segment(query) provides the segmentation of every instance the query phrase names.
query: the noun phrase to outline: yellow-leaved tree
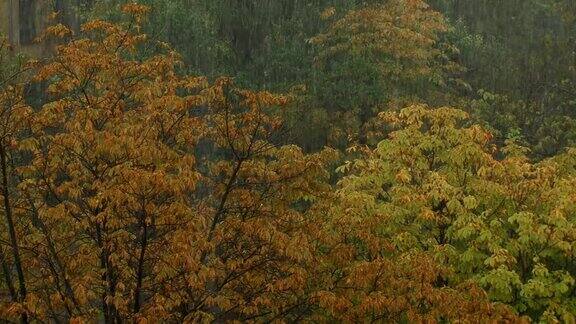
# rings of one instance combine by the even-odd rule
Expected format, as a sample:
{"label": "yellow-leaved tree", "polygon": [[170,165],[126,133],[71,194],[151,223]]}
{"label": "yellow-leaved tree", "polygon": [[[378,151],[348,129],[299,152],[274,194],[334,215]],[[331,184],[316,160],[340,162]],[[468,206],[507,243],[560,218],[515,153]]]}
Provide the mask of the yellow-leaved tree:
{"label": "yellow-leaved tree", "polygon": [[[576,242],[575,213],[575,155],[573,150],[539,163],[533,163],[525,155],[526,150],[510,140],[501,151],[491,143],[492,135],[480,126],[469,124],[468,116],[464,111],[446,107],[432,109],[424,105],[414,105],[397,112],[382,113],[382,119],[395,130],[374,149],[369,150],[356,160],[348,162],[340,169],[347,174],[340,182],[338,210],[343,210],[341,218],[347,222],[347,228],[355,228],[374,221],[374,237],[388,244],[391,256],[400,258],[421,255],[434,259],[440,270],[435,275],[435,286],[450,289],[471,283],[483,289],[490,300],[511,306],[516,313],[539,321],[552,322],[573,322],[575,313],[573,292],[576,287],[573,256]],[[356,234],[361,245],[369,256],[372,252],[373,241]]]}

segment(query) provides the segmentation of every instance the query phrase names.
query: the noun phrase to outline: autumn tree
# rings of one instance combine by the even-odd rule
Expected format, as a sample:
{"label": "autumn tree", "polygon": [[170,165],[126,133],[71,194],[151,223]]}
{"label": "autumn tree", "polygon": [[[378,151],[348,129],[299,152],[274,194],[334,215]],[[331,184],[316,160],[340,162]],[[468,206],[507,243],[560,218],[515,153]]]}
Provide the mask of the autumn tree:
{"label": "autumn tree", "polygon": [[[137,29],[148,8],[130,4],[123,9],[130,19],[119,26],[101,20],[83,24],[81,35],[58,48],[55,58],[39,70],[36,79],[47,83],[50,100],[26,122],[31,136],[20,142],[20,149],[30,157],[30,162],[19,168],[19,189],[24,201],[18,212],[28,221],[22,245],[31,251],[26,257],[27,273],[35,278],[30,298],[21,306],[31,318],[57,321],[101,319],[107,322],[144,319],[171,320],[267,318],[292,316],[300,302],[298,293],[305,283],[306,237],[306,202],[329,188],[323,180],[328,176],[323,164],[333,155],[328,151],[308,156],[296,147],[278,145],[283,126],[271,107],[285,106],[287,98],[264,92],[252,92],[236,88],[229,79],[223,78],[211,86],[202,78],[179,76],[175,71],[179,56],[169,50],[153,56],[140,56],[147,46],[166,47],[162,44],[150,44]],[[48,34],[69,38],[72,32],[61,24],[49,29]],[[200,147],[211,152],[210,156],[197,155]]]}
{"label": "autumn tree", "polygon": [[[31,268],[34,275],[41,278],[37,283],[35,303],[28,303],[27,308],[33,316],[58,321],[76,318],[102,318],[107,322],[119,322],[136,316],[155,292],[151,286],[159,264],[167,257],[162,251],[169,234],[189,219],[189,207],[185,202],[186,193],[194,189],[197,178],[192,151],[202,124],[191,114],[198,99],[192,92],[204,82],[197,78],[177,78],[174,72],[177,56],[169,51],[146,59],[138,58],[138,48],[144,44],[145,36],[136,32],[139,23],[148,8],[130,4],[124,8],[130,19],[125,25],[115,25],[102,21],[93,21],[81,27],[84,36],[58,47],[56,57],[39,71],[37,79],[48,83],[48,91],[54,99],[43,106],[30,123],[31,137],[22,143],[22,148],[33,157],[28,165],[20,169],[23,180],[19,188],[30,197],[28,208],[31,222],[41,222],[42,226],[33,230],[25,244],[36,247]],[[71,32],[61,24],[50,29],[49,33],[67,37]],[[175,93],[180,89],[190,89],[190,96],[180,96]]]}
{"label": "autumn tree", "polygon": [[574,227],[573,151],[534,165],[525,156],[526,150],[510,140],[502,150],[505,159],[497,159],[498,149],[491,142],[491,134],[477,125],[464,127],[468,115],[460,110],[449,108],[431,109],[422,105],[415,105],[400,111],[382,114],[383,119],[398,129],[362,158],[344,165],[342,170],[350,173],[340,183],[345,208],[362,217],[380,217],[380,237],[387,239],[392,248],[408,253],[429,253],[449,270],[440,282],[449,286],[472,281],[487,291],[490,299],[513,307],[519,314],[546,321],[573,321],[574,310],[571,292],[574,288],[574,269],[572,254],[574,243]]}

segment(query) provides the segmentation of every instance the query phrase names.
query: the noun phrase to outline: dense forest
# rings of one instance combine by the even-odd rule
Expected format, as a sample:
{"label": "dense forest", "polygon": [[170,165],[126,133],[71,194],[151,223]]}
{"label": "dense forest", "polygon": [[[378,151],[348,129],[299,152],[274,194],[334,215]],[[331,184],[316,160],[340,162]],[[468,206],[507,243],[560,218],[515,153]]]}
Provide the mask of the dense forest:
{"label": "dense forest", "polygon": [[[576,322],[576,3],[572,0],[145,0],[59,0],[47,2],[51,13],[39,18],[38,1],[20,0],[18,10],[9,10],[0,19],[11,22],[9,33],[0,37],[0,322],[13,323],[203,323],[248,322],[393,323]],[[47,51],[26,51],[27,44],[41,44]]]}

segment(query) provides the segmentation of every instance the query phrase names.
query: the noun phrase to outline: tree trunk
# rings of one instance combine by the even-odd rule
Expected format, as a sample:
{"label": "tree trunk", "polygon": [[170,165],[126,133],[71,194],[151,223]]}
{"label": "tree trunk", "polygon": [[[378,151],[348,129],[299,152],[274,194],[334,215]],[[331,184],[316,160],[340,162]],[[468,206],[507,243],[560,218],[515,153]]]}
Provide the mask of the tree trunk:
{"label": "tree trunk", "polygon": [[140,250],[137,268],[137,279],[136,286],[134,294],[134,307],[133,309],[134,313],[138,313],[140,310],[140,304],[142,285],[144,274],[144,265],[147,245],[148,243],[148,226],[146,223],[145,214],[141,222],[141,231],[142,231],[140,243]]}
{"label": "tree trunk", "polygon": [[[5,216],[7,224],[13,256],[19,283],[19,301],[22,302],[25,300],[27,294],[25,281],[18,243],[13,217],[10,197],[7,161],[7,156],[4,144],[1,140],[0,143],[0,165],[2,176],[2,192],[4,203]],[[28,323],[27,314],[23,314],[21,319],[23,323]]]}

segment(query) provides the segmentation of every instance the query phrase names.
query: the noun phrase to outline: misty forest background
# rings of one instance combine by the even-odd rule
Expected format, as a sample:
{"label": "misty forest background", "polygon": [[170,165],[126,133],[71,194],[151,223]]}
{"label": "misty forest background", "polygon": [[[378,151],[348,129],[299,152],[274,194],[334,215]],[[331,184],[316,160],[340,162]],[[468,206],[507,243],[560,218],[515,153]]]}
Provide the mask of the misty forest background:
{"label": "misty forest background", "polygon": [[39,1],[21,0],[15,8],[5,0],[0,15],[5,36],[0,42],[0,150],[2,170],[0,318],[14,322],[123,321],[212,322],[244,321],[263,322],[397,322],[444,321],[575,322],[576,305],[576,2],[569,0],[141,0],[136,3],[118,0]]}

